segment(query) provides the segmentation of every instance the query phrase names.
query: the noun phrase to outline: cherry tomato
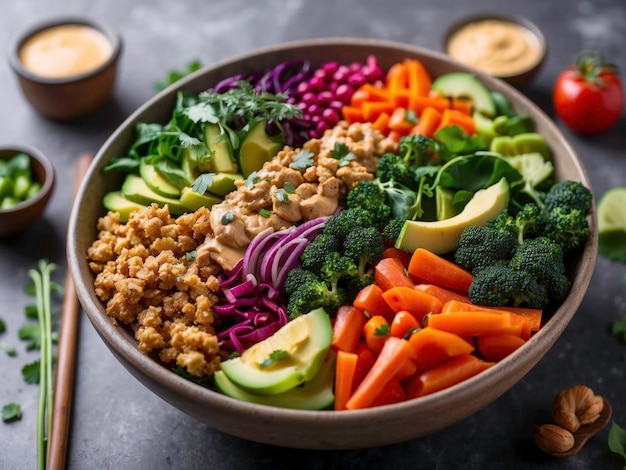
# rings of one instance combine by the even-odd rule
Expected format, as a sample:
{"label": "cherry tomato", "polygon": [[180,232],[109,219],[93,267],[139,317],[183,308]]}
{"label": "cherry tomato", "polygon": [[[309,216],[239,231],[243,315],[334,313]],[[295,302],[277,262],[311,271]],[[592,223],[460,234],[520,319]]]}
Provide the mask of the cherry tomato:
{"label": "cherry tomato", "polygon": [[614,65],[607,63],[600,54],[593,52],[587,52],[580,55],[574,65],[562,71],[557,78],[553,92],[553,105],[556,112],[563,122],[575,132],[586,135],[597,134],[608,130],[614,126],[620,118],[624,107],[624,89],[617,69]]}

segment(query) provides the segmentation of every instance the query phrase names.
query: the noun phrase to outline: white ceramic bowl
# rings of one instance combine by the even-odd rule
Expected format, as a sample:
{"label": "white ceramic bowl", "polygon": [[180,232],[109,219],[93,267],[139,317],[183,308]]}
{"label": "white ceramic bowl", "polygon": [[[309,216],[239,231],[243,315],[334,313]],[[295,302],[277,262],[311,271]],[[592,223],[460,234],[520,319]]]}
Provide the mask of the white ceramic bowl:
{"label": "white ceramic bowl", "polygon": [[[79,191],[70,219],[67,247],[69,264],[81,304],[101,337],[123,366],[147,387],[172,405],[217,429],[250,440],[275,445],[300,448],[335,449],[370,447],[405,441],[434,432],[462,420],[488,405],[519,381],[545,354],[563,331],[576,312],[588,287],[596,259],[597,239],[595,217],[591,218],[592,235],[581,254],[567,266],[572,284],[571,293],[540,330],[521,348],[477,377],[431,395],[397,404],[356,411],[302,411],[262,406],[235,400],[182,378],[140,352],[131,333],[110,321],[101,302],[94,293],[94,277],[87,264],[86,251],[97,236],[96,219],[105,213],[101,203],[103,195],[120,183],[120,175],[101,172],[108,161],[126,152],[133,138],[135,122],[166,122],[174,105],[176,92],[181,89],[197,93],[234,74],[264,70],[292,57],[306,58],[316,65],[333,59],[346,64],[374,54],[384,68],[407,57],[419,58],[433,76],[468,69],[443,54],[408,45],[375,40],[349,39],[328,39],[299,42],[270,47],[224,61],[196,72],[156,96],[133,113],[114,133],[99,151]],[[557,177],[582,181],[589,188],[590,183],[587,173],[573,149],[550,119],[536,106],[513,88],[499,80],[479,73],[478,78],[490,89],[502,92],[510,99],[518,112],[531,115],[536,121],[538,131],[547,138],[553,151]]]}

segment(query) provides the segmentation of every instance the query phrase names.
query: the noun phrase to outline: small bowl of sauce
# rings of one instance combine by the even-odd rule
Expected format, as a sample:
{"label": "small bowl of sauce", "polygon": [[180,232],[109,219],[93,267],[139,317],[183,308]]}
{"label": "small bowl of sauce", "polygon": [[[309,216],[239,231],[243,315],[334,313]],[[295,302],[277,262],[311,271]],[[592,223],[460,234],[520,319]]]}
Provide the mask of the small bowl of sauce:
{"label": "small bowl of sauce", "polygon": [[11,48],[9,62],[17,77],[24,96],[35,109],[43,115],[56,120],[73,120],[91,114],[101,107],[111,95],[117,72],[117,65],[121,50],[121,40],[118,34],[101,23],[96,21],[82,18],[61,18],[39,24],[21,35]]}
{"label": "small bowl of sauce", "polygon": [[521,87],[530,83],[541,67],[547,54],[547,43],[542,32],[534,23],[523,17],[495,13],[474,15],[460,20],[450,26],[444,36],[443,45],[444,50],[449,56],[458,61],[501,79],[517,87]]}

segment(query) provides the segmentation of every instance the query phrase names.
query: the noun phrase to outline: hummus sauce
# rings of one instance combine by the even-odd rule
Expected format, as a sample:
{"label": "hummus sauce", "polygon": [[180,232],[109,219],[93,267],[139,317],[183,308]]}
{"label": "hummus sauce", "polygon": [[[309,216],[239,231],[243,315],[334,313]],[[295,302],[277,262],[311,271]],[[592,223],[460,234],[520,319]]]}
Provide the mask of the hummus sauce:
{"label": "hummus sauce", "polygon": [[71,24],[51,27],[37,33],[25,41],[19,52],[20,60],[25,68],[33,74],[47,78],[65,78],[85,73],[96,68],[102,64],[111,56],[113,49],[111,44],[104,34],[92,27]]}
{"label": "hummus sauce", "polygon": [[542,49],[539,41],[531,31],[524,27],[510,22],[498,20],[485,20],[468,24],[451,37],[448,43],[448,54],[454,59],[496,76],[509,76],[528,70],[541,60]]}

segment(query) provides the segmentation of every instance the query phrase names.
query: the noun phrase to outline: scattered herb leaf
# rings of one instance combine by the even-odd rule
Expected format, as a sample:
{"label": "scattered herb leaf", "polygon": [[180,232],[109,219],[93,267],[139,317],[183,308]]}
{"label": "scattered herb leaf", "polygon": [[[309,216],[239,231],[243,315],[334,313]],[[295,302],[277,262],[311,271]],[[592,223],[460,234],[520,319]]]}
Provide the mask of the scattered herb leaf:
{"label": "scattered herb leaf", "polygon": [[15,348],[5,343],[1,342],[0,343],[0,350],[4,350],[7,355],[11,357],[15,357],[17,354],[17,352]]}
{"label": "scattered herb leaf", "polygon": [[203,194],[207,191],[208,187],[213,184],[213,179],[215,175],[214,173],[206,173],[201,175],[196,178],[192,185],[192,190],[197,193]]}
{"label": "scattered herb leaf", "polygon": [[291,183],[289,182],[285,182],[283,186],[283,189],[289,194],[295,194],[296,190],[295,186]]}
{"label": "scattered herb leaf", "polygon": [[381,324],[374,332],[374,336],[378,337],[387,336],[390,334],[390,329],[389,325],[385,324]]}
{"label": "scattered herb leaf", "polygon": [[620,337],[623,342],[626,342],[626,316],[615,320],[612,325],[611,330],[612,334]]}
{"label": "scattered herb leaf", "polygon": [[276,191],[275,194],[276,199],[281,203],[285,204],[289,204],[291,202],[289,198],[289,196],[285,190],[281,188]]}
{"label": "scattered herb leaf", "polygon": [[252,189],[255,184],[261,180],[258,176],[256,171],[253,171],[253,172],[249,174],[245,181],[245,187],[248,189]]}
{"label": "scattered herb leaf", "polygon": [[186,76],[198,70],[202,67],[202,63],[198,59],[194,59],[187,64],[184,69],[180,70],[170,70],[167,74],[167,78],[154,84],[155,91],[159,92]]}
{"label": "scattered herb leaf", "polygon": [[329,151],[331,156],[332,157],[338,160],[341,167],[348,165],[350,161],[354,160],[356,158],[354,154],[350,152],[349,147],[345,144],[336,142],[333,149]]}
{"label": "scattered herb leaf", "polygon": [[197,252],[195,251],[197,250],[192,250],[194,251],[187,252],[185,256],[186,256],[186,261],[189,263],[195,261]]}
{"label": "scattered herb leaf", "polygon": [[40,384],[40,360],[35,360],[37,361],[24,365],[22,368],[22,376],[24,380],[27,384]]}
{"label": "scattered herb leaf", "polygon": [[221,219],[221,223],[224,225],[227,225],[234,221],[234,216],[232,212],[230,211],[228,211],[224,213]]}
{"label": "scattered herb leaf", "polygon": [[269,357],[259,364],[261,368],[265,368],[269,367],[279,360],[285,359],[289,357],[289,353],[284,350],[276,350],[270,353]]}
{"label": "scattered herb leaf", "polygon": [[36,305],[31,304],[26,306],[24,311],[26,318],[31,319],[37,319],[38,314]]}
{"label": "scattered herb leaf", "polygon": [[13,403],[9,403],[4,405],[2,409],[2,418],[3,422],[7,423],[15,421],[20,420],[22,415],[21,412],[21,408],[19,404]]}
{"label": "scattered herb leaf", "polygon": [[0,317],[0,334],[4,333],[6,330],[6,326],[4,320],[3,321]]}
{"label": "scattered herb leaf", "polygon": [[608,445],[610,450],[624,458],[625,462],[624,470],[626,470],[626,430],[621,427],[614,421],[613,421],[609,431],[608,438]]}
{"label": "scattered herb leaf", "polygon": [[270,210],[266,209],[260,209],[259,211],[259,215],[265,218],[270,218],[272,214],[272,213]]}
{"label": "scattered herb leaf", "polygon": [[23,340],[28,341],[26,348],[29,351],[41,348],[41,333],[39,325],[34,323],[29,323],[22,326],[18,331],[18,335],[19,339]]}
{"label": "scattered herb leaf", "polygon": [[313,165],[313,161],[314,153],[309,150],[300,150],[296,155],[294,159],[290,164],[289,167],[296,170],[304,170],[309,167]]}

